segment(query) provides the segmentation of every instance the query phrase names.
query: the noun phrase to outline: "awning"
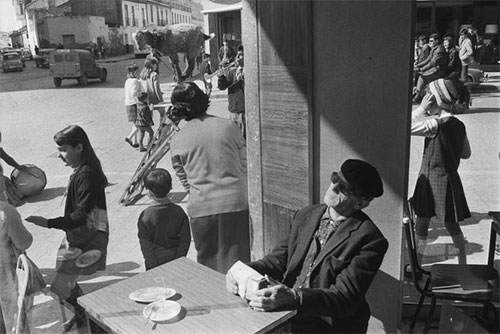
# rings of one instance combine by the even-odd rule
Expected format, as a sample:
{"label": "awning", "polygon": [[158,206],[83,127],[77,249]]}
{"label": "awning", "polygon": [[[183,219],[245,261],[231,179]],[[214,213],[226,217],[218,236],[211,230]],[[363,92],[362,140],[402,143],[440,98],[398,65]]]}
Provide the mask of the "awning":
{"label": "awning", "polygon": [[230,5],[222,5],[217,7],[211,8],[204,10],[201,11],[202,14],[217,13],[233,11],[238,11],[242,9],[242,2]]}

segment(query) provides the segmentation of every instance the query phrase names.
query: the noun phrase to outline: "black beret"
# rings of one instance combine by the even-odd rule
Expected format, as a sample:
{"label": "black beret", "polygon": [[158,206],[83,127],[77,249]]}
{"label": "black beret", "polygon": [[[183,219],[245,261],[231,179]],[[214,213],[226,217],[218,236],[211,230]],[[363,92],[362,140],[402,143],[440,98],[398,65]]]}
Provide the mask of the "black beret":
{"label": "black beret", "polygon": [[348,159],[341,165],[341,172],[346,181],[347,181],[356,195],[372,198],[380,197],[383,193],[383,183],[377,169],[365,161],[353,159]]}

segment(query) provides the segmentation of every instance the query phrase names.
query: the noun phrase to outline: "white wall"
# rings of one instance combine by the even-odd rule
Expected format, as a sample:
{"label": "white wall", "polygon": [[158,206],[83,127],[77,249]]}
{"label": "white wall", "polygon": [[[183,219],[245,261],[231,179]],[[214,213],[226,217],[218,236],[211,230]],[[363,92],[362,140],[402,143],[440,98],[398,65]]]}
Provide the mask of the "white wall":
{"label": "white wall", "polygon": [[80,44],[86,44],[90,42],[96,42],[98,37],[102,37],[106,41],[108,41],[108,28],[104,21],[104,17],[94,16],[65,16],[61,17],[46,17],[49,38],[51,43],[56,44],[63,43],[63,35],[75,35],[75,43]]}

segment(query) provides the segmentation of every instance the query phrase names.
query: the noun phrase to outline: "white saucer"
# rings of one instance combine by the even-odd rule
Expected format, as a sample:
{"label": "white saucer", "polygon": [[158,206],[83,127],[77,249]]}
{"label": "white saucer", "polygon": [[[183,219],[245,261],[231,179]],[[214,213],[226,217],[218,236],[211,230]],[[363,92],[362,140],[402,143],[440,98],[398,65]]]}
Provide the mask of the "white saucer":
{"label": "white saucer", "polygon": [[159,322],[166,321],[170,320],[174,318],[179,314],[181,310],[181,306],[177,302],[168,300],[159,300],[146,306],[143,310],[143,316],[148,319],[152,321]]}
{"label": "white saucer", "polygon": [[167,299],[172,297],[176,294],[175,290],[170,288],[156,287],[146,287],[148,288],[143,288],[135,291],[130,294],[129,298],[137,302],[148,303],[156,301],[159,299]]}

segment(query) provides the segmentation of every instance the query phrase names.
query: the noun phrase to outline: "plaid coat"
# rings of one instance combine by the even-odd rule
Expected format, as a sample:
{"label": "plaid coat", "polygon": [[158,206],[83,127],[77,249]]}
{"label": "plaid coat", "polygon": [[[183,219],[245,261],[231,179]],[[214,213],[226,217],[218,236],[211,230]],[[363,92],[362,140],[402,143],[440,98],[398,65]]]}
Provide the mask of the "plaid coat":
{"label": "plaid coat", "polygon": [[419,216],[429,218],[435,216],[439,219],[448,222],[456,222],[461,221],[471,216],[465,196],[464,191],[458,171],[462,149],[466,134],[465,126],[461,121],[454,117],[444,119],[439,119],[438,132],[435,137],[425,139],[423,158],[419,175],[413,196],[415,213]]}

